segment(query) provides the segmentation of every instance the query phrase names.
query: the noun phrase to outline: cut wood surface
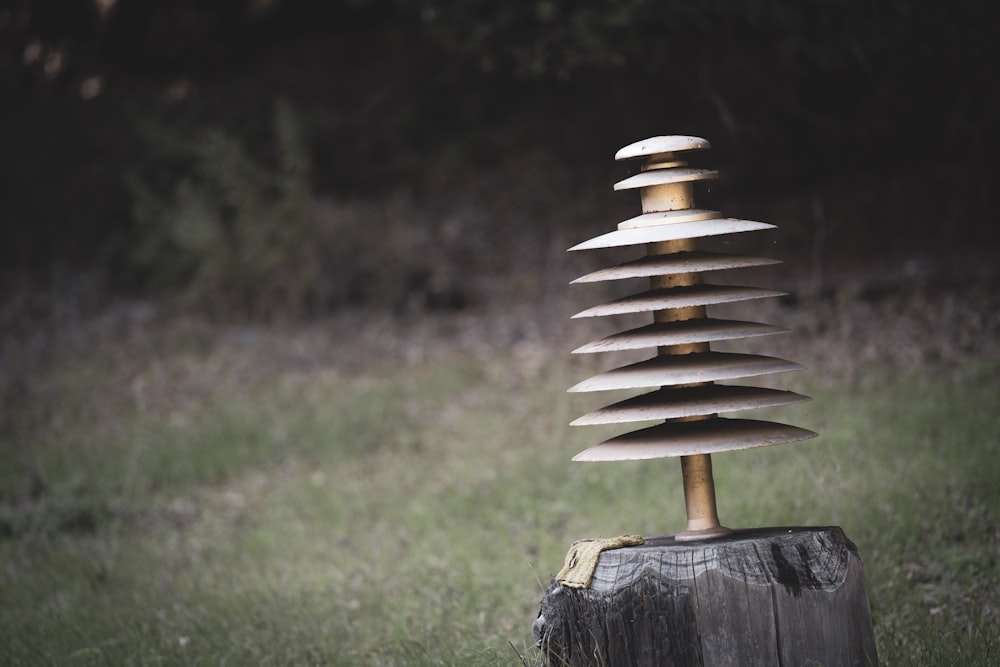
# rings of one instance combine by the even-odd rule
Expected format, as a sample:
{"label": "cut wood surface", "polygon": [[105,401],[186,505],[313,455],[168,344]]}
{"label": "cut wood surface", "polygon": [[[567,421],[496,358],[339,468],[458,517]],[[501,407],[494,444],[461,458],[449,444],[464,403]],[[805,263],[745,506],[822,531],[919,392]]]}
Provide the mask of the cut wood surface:
{"label": "cut wood surface", "polygon": [[649,538],[641,546],[605,551],[601,555],[589,589],[572,589],[553,582],[544,598],[534,627],[536,640],[552,666],[571,665],[875,665],[877,660],[863,570],[856,548],[838,527],[744,529],[719,539],[696,542],[676,542],[672,536]]}

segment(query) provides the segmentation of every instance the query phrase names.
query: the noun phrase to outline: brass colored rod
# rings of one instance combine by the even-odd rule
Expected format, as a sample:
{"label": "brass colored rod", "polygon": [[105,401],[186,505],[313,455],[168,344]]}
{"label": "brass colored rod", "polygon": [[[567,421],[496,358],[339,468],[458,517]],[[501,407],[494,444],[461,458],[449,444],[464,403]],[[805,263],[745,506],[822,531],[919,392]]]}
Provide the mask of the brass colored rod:
{"label": "brass colored rod", "polygon": [[681,457],[681,463],[684,487],[687,518],[687,530],[675,535],[675,539],[681,541],[721,536],[730,533],[730,529],[721,526],[717,512],[716,499],[712,469],[711,456],[706,454]]}
{"label": "brass colored rod", "polygon": [[692,183],[685,182],[660,185],[643,188],[640,193],[643,213],[659,212],[692,208],[694,207]]}
{"label": "brass colored rod", "polygon": [[[677,308],[654,311],[653,316],[654,322],[660,323],[702,318],[707,317],[707,310],[705,306],[690,306]],[[654,276],[650,278],[650,288],[655,289],[695,285],[702,282],[700,274],[696,272],[679,274]],[[692,239],[682,239],[682,240],[648,244],[647,253],[648,255],[669,254],[696,250],[696,242]],[[658,347],[658,355],[684,354],[707,351],[710,349],[708,343],[692,343],[682,345],[664,346]]]}
{"label": "brass colored rod", "polygon": [[[714,537],[727,534],[731,531],[721,525],[717,513],[715,489],[710,454],[681,457],[687,524],[686,530],[675,535],[675,539],[682,541]],[[693,187],[687,182],[644,188],[641,193],[643,213],[694,208]],[[703,318],[707,317],[707,309],[704,305],[655,311],[654,322],[667,322]],[[651,288],[656,289],[694,285],[702,283],[700,272],[655,276],[650,279]],[[648,244],[647,255],[671,254],[698,250],[697,242],[692,238]],[[658,355],[675,355],[710,351],[710,343],[694,343],[671,346],[658,347]],[[659,168],[664,166],[650,161],[643,170]],[[685,163],[672,161],[666,166],[677,166]],[[711,415],[693,419],[712,419]],[[692,418],[682,418],[677,421],[687,421]]]}

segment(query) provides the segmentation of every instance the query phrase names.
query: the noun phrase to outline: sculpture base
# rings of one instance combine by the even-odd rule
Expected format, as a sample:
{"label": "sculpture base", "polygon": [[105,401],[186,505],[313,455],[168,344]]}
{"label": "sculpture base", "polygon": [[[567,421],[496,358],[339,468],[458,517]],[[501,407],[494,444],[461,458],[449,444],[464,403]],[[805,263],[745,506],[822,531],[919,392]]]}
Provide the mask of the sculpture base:
{"label": "sculpture base", "polygon": [[589,589],[568,588],[555,582],[549,587],[534,625],[535,640],[551,665],[589,666],[686,665],[878,665],[862,563],[854,546],[839,527],[739,529],[722,538],[693,542],[676,540],[673,536],[648,538],[643,545],[601,552]]}

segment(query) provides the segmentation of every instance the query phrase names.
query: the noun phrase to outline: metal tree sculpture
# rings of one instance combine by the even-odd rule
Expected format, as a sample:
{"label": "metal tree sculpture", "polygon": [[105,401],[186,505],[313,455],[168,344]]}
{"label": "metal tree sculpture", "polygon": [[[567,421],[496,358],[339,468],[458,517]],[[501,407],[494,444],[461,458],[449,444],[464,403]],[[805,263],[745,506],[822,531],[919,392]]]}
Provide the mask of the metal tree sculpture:
{"label": "metal tree sculpture", "polygon": [[571,251],[638,245],[646,246],[645,257],[580,277],[574,284],[634,278],[649,278],[650,290],[582,311],[575,318],[651,312],[653,323],[580,346],[575,353],[592,353],[656,347],[656,357],[596,375],[572,387],[571,392],[650,388],[655,390],[606,407],[574,420],[573,426],[664,420],[661,424],[620,435],[588,449],[573,458],[578,461],[606,461],[680,457],[687,515],[687,529],[674,536],[679,540],[705,539],[731,532],[721,525],[717,513],[711,459],[712,453],[794,442],[814,437],[816,433],[790,425],[756,420],[721,418],[718,413],[784,405],[810,400],[796,393],[760,387],[723,385],[716,382],[802,369],[797,363],[765,356],[710,351],[710,343],[785,332],[774,325],[708,318],[707,306],[784,295],[777,291],[748,287],[712,285],[701,281],[704,272],[772,264],[778,260],[699,251],[698,238],[774,228],[771,224],[723,217],[719,212],[694,208],[693,182],[717,178],[717,171],[690,168],[682,158],[685,152],[710,148],[708,140],[685,136],[659,136],[628,145],[616,153],[616,160],[646,159],[641,172],[614,185],[616,190],[639,189],[643,214],[618,224],[618,229],[575,246]]}

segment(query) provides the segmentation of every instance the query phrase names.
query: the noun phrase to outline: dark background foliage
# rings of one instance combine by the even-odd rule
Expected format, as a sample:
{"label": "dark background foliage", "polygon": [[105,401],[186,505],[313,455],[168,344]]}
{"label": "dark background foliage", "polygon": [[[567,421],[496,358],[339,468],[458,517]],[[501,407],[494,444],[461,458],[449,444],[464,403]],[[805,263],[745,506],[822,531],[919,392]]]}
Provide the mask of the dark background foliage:
{"label": "dark background foliage", "polygon": [[[285,177],[298,172],[310,196],[375,205],[407,192],[414,209],[433,210],[434,202],[467,190],[473,174],[514,174],[477,201],[483,208],[526,197],[517,164],[542,154],[547,171],[524,173],[535,189],[549,177],[558,193],[581,197],[620,176],[609,157],[625,143],[656,134],[696,134],[713,140],[711,162],[723,170],[727,201],[740,203],[740,213],[799,217],[796,253],[814,245],[817,221],[824,218],[824,251],[828,256],[882,262],[885,257],[977,253],[994,248],[993,161],[1000,147],[1000,46],[992,3],[963,0],[941,3],[892,0],[713,0],[542,2],[379,0],[312,2],[308,0],[7,0],[0,13],[0,285],[49,284],[66,275],[90,275],[110,295],[182,292],[208,273],[215,300],[248,301],[235,310],[255,314],[253,281],[321,282],[316,262],[352,262],[348,226],[318,242],[305,226],[301,238],[275,241],[281,256],[240,253],[218,260],[218,248],[249,244],[251,219],[284,220],[301,215]],[[223,242],[198,247],[213,260],[201,261],[148,219],[165,219],[207,209]],[[247,213],[219,191],[226,179],[264,191],[257,208]],[[310,296],[292,310],[322,312],[348,300]],[[303,136],[301,154],[287,156],[289,132]],[[294,290],[275,290],[274,301],[300,298]],[[326,247],[325,253],[303,258],[302,247]],[[415,224],[433,227],[441,223],[429,213]],[[386,260],[397,261],[406,251],[406,240]],[[289,173],[289,158],[309,166]],[[255,243],[271,244],[267,229]],[[275,106],[290,109],[280,122]]]}

